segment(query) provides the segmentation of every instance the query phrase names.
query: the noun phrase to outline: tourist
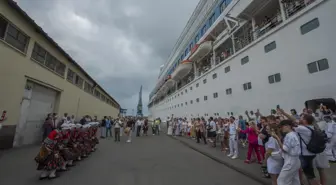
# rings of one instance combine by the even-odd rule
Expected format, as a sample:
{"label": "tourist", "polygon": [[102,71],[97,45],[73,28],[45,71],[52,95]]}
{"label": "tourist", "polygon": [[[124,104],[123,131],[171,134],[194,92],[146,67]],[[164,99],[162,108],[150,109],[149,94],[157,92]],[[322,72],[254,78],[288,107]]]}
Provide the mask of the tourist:
{"label": "tourist", "polygon": [[114,123],[114,128],[115,138],[115,142],[120,142],[120,130],[123,124],[122,123],[121,119],[117,119]]}
{"label": "tourist", "polygon": [[238,135],[238,125],[233,116],[231,116],[230,119],[228,129],[229,127],[229,144],[230,154],[229,152],[228,157],[232,157],[232,159],[237,159],[238,157],[238,137],[237,139]]}
{"label": "tourist", "polygon": [[250,163],[252,152],[254,151],[258,160],[258,163],[261,164],[261,158],[259,153],[258,144],[258,134],[257,127],[255,123],[256,122],[251,121],[249,123],[249,127],[245,130],[240,129],[242,128],[238,128],[238,132],[239,131],[243,133],[248,134],[248,149],[247,158],[244,162],[248,164]]}
{"label": "tourist", "polygon": [[106,117],[105,122],[106,135],[105,133],[106,138],[108,138],[110,134],[110,137],[112,137],[112,124],[110,119]]}
{"label": "tourist", "polygon": [[136,137],[139,137],[140,135],[142,125],[142,121],[141,118],[138,118],[136,122]]}
{"label": "tourist", "polygon": [[277,182],[278,185],[300,185],[299,170],[301,166],[300,158],[299,157],[301,152],[300,145],[299,137],[298,136],[294,131],[292,127],[294,126],[292,120],[282,120],[279,125],[281,129],[281,132],[286,134],[282,142],[281,138],[274,132],[272,132],[272,137],[277,140],[278,143],[283,152],[284,164],[280,172]]}

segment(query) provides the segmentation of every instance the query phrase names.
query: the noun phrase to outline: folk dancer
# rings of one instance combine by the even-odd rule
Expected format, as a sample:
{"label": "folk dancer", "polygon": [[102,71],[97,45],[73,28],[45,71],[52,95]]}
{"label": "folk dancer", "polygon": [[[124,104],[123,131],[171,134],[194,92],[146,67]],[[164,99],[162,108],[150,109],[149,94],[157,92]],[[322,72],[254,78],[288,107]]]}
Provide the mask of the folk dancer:
{"label": "folk dancer", "polygon": [[67,123],[65,123],[61,125],[62,133],[62,139],[59,145],[58,146],[60,150],[60,153],[64,160],[65,160],[62,166],[61,170],[63,171],[67,171],[67,168],[65,167],[70,166],[68,167],[74,166],[73,163],[74,158],[75,156],[70,147],[71,146],[70,142],[71,132],[71,125]]}
{"label": "folk dancer", "polygon": [[52,179],[53,179],[59,176],[56,175],[56,170],[62,166],[64,161],[60,154],[59,153],[57,145],[61,142],[61,139],[62,135],[60,130],[58,129],[54,129],[53,131],[49,133],[47,137],[43,142],[39,152],[35,158],[35,160],[38,164],[37,169],[42,171],[40,176],[40,180],[47,178]]}

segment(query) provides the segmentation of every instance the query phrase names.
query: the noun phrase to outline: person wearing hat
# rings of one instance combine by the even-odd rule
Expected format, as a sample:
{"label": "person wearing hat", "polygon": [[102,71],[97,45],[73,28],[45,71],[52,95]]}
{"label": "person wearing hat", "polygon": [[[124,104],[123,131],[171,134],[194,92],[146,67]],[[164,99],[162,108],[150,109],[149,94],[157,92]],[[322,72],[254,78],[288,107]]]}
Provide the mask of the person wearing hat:
{"label": "person wearing hat", "polygon": [[69,166],[73,166],[73,159],[74,155],[69,149],[69,144],[71,128],[70,125],[71,124],[65,123],[61,125],[61,130],[62,135],[61,137],[61,141],[58,146],[59,146],[60,152],[60,154],[64,160],[64,161],[60,170],[63,171],[67,171],[67,165]]}
{"label": "person wearing hat", "polygon": [[58,148],[57,146],[59,142],[60,144],[60,139],[62,136],[61,131],[58,129],[54,129],[54,130],[50,132],[43,142],[39,152],[35,158],[35,160],[38,164],[37,169],[38,170],[42,171],[40,175],[40,180],[48,178],[51,179],[58,177],[56,174],[56,169],[61,167],[61,157],[58,152]]}
{"label": "person wearing hat", "polygon": [[301,167],[300,157],[301,151],[300,144],[300,140],[297,134],[297,133],[294,132],[293,127],[294,125],[292,120],[284,120],[279,123],[279,126],[282,133],[286,134],[282,141],[278,135],[272,131],[271,136],[275,139],[276,139],[279,145],[283,152],[284,164],[280,172],[277,182],[278,185],[300,185],[299,170]]}

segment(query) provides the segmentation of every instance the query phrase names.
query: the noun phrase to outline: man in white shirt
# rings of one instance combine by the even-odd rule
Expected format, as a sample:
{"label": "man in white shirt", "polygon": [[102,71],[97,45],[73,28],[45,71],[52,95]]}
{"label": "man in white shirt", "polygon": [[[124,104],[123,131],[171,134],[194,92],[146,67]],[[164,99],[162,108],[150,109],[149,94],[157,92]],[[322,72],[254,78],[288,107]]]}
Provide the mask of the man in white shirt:
{"label": "man in white shirt", "polygon": [[214,117],[210,117],[209,119],[208,126],[208,136],[211,140],[212,144],[213,142],[213,147],[217,146],[216,145],[216,134],[217,126],[213,118]]}
{"label": "man in white shirt", "polygon": [[238,139],[237,135],[238,123],[233,116],[230,117],[229,130],[229,144],[230,152],[228,156],[228,157],[232,157],[232,159],[234,159],[238,158]]}
{"label": "man in white shirt", "polygon": [[140,117],[136,122],[136,137],[139,137],[140,135],[140,133],[142,125],[142,120]]}
{"label": "man in white shirt", "polygon": [[122,126],[123,125],[120,119],[118,119],[113,123],[115,123],[114,126],[115,138],[115,142],[120,142],[120,129]]}
{"label": "man in white shirt", "polygon": [[314,171],[313,161],[316,156],[317,155],[311,152],[307,149],[307,145],[310,141],[311,140],[312,130],[314,130],[315,129],[313,125],[315,121],[314,117],[312,115],[306,114],[302,117],[300,123],[302,124],[295,128],[295,130],[298,134],[300,139],[301,157],[300,155],[301,161],[301,166],[303,171],[309,182],[309,184],[313,185],[317,185],[319,184],[315,178],[316,178]]}

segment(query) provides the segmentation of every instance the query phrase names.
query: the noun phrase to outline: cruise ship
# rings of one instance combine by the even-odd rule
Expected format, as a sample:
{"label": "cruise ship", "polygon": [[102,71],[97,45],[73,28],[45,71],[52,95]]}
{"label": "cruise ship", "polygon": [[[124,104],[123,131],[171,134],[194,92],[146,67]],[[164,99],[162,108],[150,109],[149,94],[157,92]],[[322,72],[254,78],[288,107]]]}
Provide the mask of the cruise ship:
{"label": "cruise ship", "polygon": [[322,103],[335,111],[336,85],[336,51],[334,45],[336,41],[335,35],[336,31],[336,0],[200,0],[197,6],[164,65],[160,67],[160,72],[157,83],[149,97],[149,114],[154,118],[165,118],[169,116],[190,118],[201,117],[225,117],[232,114],[234,115],[243,114],[246,110],[250,111],[259,109],[262,114],[270,114],[270,110],[280,106],[285,110],[295,109],[301,111],[304,107],[315,109]]}

